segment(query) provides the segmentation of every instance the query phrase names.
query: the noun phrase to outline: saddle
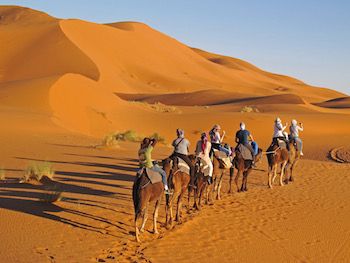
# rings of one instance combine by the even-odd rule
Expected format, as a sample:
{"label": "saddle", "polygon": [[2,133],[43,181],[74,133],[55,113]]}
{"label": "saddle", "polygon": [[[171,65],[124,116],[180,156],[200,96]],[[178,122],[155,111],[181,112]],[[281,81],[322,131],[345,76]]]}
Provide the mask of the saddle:
{"label": "saddle", "polygon": [[190,174],[190,168],[186,162],[180,158],[178,157],[177,156],[175,161],[177,164],[177,168],[178,168],[174,173],[178,171],[180,171],[187,174]]}
{"label": "saddle", "polygon": [[144,180],[143,183],[143,185],[141,185],[141,188],[145,187],[148,183],[154,184],[157,183],[162,182],[162,177],[160,173],[155,171],[150,168],[143,168],[138,171],[137,176],[137,177],[141,178],[144,173],[145,177],[149,180]]}
{"label": "saddle", "polygon": [[220,168],[225,169],[229,169],[232,165],[231,158],[227,156],[224,152],[214,149],[214,157],[219,161],[220,167]]}
{"label": "saddle", "polygon": [[280,148],[283,149],[287,149],[287,145],[285,141],[280,139],[277,139],[277,143]]}
{"label": "saddle", "polygon": [[248,160],[252,161],[253,159],[252,153],[251,152],[245,145],[241,144],[239,144],[236,148],[236,152],[237,152],[242,156],[243,160]]}
{"label": "saddle", "polygon": [[205,177],[208,176],[209,176],[209,166],[205,160],[200,158],[199,159],[200,163],[200,167],[202,172]]}

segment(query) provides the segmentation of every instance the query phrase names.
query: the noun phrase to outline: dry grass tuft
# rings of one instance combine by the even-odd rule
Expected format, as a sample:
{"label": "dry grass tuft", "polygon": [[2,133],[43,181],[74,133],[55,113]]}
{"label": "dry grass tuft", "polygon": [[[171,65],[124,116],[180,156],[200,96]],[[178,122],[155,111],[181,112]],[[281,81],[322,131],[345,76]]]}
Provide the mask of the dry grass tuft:
{"label": "dry grass tuft", "polygon": [[240,112],[243,113],[258,112],[259,112],[258,108],[253,106],[243,106],[245,107],[241,108]]}
{"label": "dry grass tuft", "polygon": [[55,172],[52,167],[52,163],[46,161],[44,162],[34,162],[30,164],[27,168],[23,178],[21,181],[22,182],[36,181],[39,182],[46,177],[47,178],[51,180],[53,179]]}

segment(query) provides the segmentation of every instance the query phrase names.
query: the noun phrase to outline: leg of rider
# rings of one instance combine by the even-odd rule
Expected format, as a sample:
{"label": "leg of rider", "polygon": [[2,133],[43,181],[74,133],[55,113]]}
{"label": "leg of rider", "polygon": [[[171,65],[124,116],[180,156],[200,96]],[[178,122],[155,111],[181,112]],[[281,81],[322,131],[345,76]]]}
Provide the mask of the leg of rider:
{"label": "leg of rider", "polygon": [[230,150],[220,145],[219,146],[219,150],[226,153],[227,156],[229,156],[231,152],[230,151]]}
{"label": "leg of rider", "polygon": [[166,173],[163,169],[156,165],[152,167],[152,171],[153,170],[161,174],[162,178],[162,181],[164,185],[164,189],[167,190],[168,190],[168,186],[167,182]]}

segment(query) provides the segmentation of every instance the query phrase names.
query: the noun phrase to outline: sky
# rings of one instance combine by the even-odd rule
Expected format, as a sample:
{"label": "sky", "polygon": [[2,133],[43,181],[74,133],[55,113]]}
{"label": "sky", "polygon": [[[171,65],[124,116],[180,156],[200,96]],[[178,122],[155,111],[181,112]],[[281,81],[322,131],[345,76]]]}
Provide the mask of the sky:
{"label": "sky", "polygon": [[77,18],[100,23],[124,21],[136,21],[143,22],[160,31],[190,46],[199,48],[212,52],[227,55],[245,60],[267,71],[292,76],[312,85],[331,88],[350,95],[350,1],[344,0],[214,0],[81,0],[16,0],[4,1],[0,0],[0,5],[20,5],[43,11],[58,18]]}

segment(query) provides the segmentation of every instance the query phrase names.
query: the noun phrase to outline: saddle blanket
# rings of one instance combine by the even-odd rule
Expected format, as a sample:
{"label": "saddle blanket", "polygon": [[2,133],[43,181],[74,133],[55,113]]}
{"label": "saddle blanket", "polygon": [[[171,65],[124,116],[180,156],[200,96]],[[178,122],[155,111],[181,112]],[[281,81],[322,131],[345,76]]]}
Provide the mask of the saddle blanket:
{"label": "saddle blanket", "polygon": [[253,157],[251,152],[247,147],[242,144],[239,144],[236,149],[236,151],[237,151],[241,154],[243,159],[246,160],[253,160]]}
{"label": "saddle blanket", "polygon": [[278,139],[277,142],[278,142],[278,146],[282,149],[286,149],[287,147],[286,142],[282,140]]}
{"label": "saddle blanket", "polygon": [[204,159],[200,159],[200,163],[201,169],[203,173],[204,176],[209,176],[209,166],[205,160]]}
{"label": "saddle blanket", "polygon": [[190,168],[187,163],[183,160],[181,158],[177,157],[178,163],[178,167],[179,171],[180,171],[184,173],[190,174]]}
{"label": "saddle blanket", "polygon": [[[153,184],[158,183],[158,182],[162,182],[162,177],[160,173],[156,171],[155,171],[151,168],[146,168],[145,171],[146,169],[146,174],[149,179],[152,185]],[[142,174],[143,168],[140,172],[139,170],[139,174]]]}

